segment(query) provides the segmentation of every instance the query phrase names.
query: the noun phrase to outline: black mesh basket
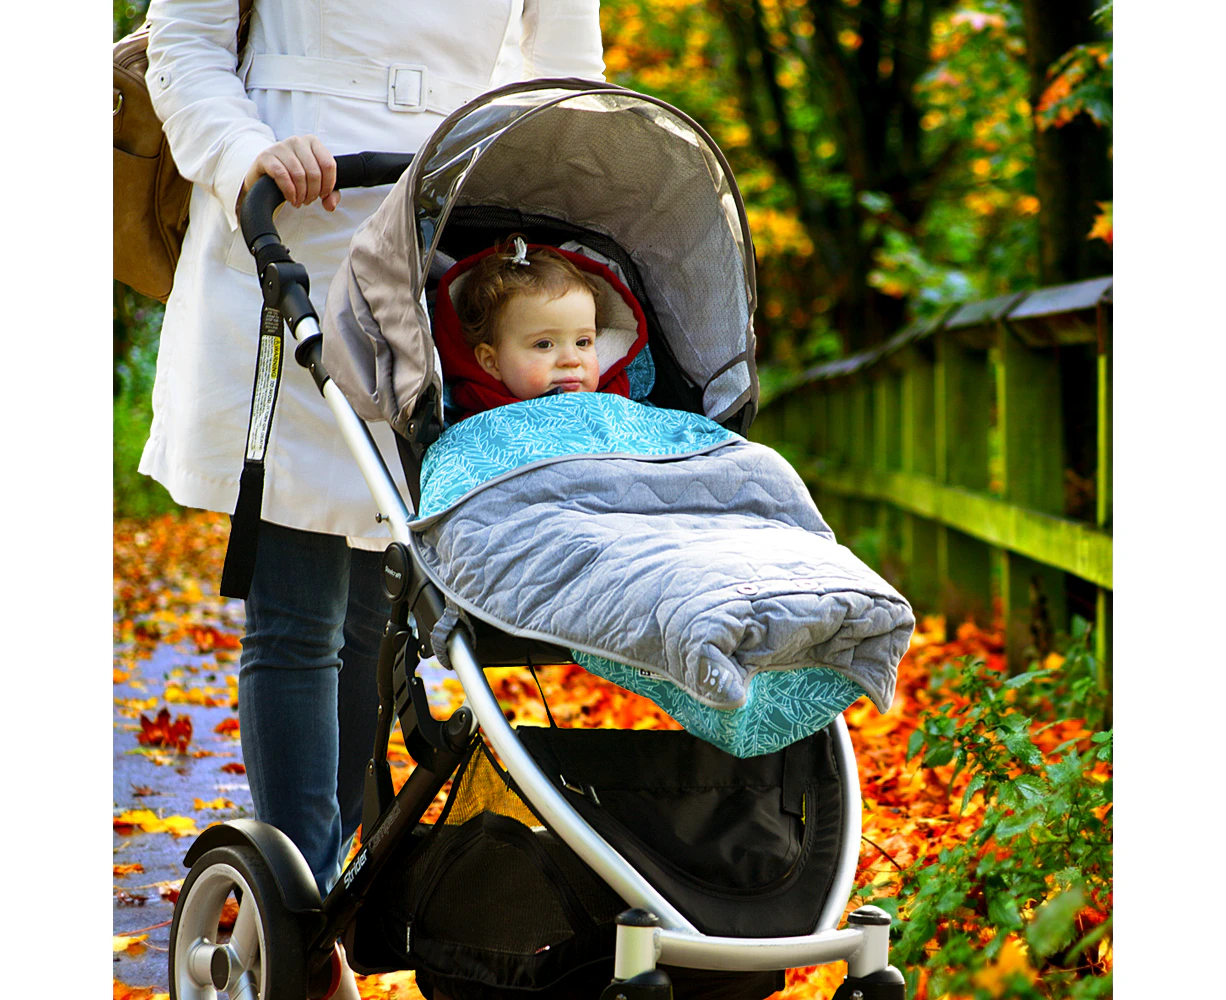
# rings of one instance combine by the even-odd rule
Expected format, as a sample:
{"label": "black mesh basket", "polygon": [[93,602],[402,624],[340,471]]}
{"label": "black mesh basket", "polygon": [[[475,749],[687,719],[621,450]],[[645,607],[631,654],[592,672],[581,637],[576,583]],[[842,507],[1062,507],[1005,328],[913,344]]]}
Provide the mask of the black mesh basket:
{"label": "black mesh basket", "polygon": [[[829,734],[823,731],[774,754],[740,760],[684,732],[522,728],[518,736],[541,767],[588,822],[705,934],[752,937],[806,934],[813,931],[833,877],[840,841],[842,802]],[[415,835],[412,848],[388,862],[359,919],[365,933],[378,933],[382,949],[402,968],[418,969],[421,982],[434,982],[453,1000],[530,995],[591,969],[595,982],[611,973],[616,917],[627,905],[539,820],[484,744],[478,742],[459,770],[439,822]],[[768,995],[778,978],[764,974],[724,974],[677,995]]]}
{"label": "black mesh basket", "polygon": [[522,990],[542,990],[580,967],[612,957],[616,916],[626,904],[545,827],[514,790],[486,746],[479,742],[457,774],[442,816],[407,859],[390,861],[374,901],[387,945],[405,966],[476,984]]}

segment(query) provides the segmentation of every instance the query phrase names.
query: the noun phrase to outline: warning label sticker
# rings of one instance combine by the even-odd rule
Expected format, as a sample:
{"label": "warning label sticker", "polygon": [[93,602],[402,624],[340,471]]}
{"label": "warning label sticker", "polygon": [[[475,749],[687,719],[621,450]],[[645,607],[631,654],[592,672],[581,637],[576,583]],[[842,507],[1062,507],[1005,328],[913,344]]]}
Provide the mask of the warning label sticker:
{"label": "warning label sticker", "polygon": [[247,446],[246,457],[249,461],[261,461],[264,455],[270,426],[277,396],[282,358],[282,337],[279,333],[270,335],[266,333],[261,335],[257,361],[257,368]]}

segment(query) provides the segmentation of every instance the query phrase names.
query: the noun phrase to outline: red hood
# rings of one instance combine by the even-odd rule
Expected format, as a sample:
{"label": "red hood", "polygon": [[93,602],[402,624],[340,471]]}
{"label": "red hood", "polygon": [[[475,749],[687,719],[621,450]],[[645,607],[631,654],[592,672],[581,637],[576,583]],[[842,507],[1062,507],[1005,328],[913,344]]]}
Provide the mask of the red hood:
{"label": "red hood", "polygon": [[[503,384],[480,367],[472,349],[464,342],[459,320],[452,301],[450,289],[454,281],[496,249],[490,248],[458,262],[445,273],[438,286],[434,315],[433,334],[442,364],[443,376],[449,387],[452,402],[462,413],[461,419],[487,409],[520,401]],[[647,328],[643,311],[631,292],[608,267],[577,253],[550,247],[583,271],[592,275],[609,286],[609,294],[616,294],[632,313],[637,336],[625,354],[613,361],[600,375],[597,391],[629,396],[629,382],[624,370],[647,342]],[[602,332],[609,324],[610,308],[601,308],[605,295],[597,296],[597,329]],[[537,249],[541,245],[529,245],[529,249]]]}

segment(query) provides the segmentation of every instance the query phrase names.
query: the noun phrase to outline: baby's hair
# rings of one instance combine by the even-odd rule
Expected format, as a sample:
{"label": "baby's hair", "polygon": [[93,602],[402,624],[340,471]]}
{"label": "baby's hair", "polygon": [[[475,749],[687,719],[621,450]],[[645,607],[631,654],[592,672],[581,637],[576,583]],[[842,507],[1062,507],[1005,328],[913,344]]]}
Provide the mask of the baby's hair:
{"label": "baby's hair", "polygon": [[524,257],[519,257],[515,245],[516,235],[511,235],[468,271],[458,296],[456,310],[465,343],[472,349],[483,343],[494,345],[497,322],[508,302],[517,295],[527,292],[545,295],[551,301],[572,290],[586,290],[596,297],[598,287],[595,279],[552,248],[544,247],[529,249]]}

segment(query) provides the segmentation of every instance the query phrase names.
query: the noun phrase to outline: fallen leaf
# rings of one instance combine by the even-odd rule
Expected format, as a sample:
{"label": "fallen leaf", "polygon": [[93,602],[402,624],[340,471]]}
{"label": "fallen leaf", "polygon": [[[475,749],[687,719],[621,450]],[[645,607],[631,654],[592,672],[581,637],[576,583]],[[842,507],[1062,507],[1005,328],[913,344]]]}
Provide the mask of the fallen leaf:
{"label": "fallen leaf", "polygon": [[148,934],[142,934],[138,935],[113,935],[113,952],[132,951],[134,947],[138,946],[148,938]]}
{"label": "fallen leaf", "polygon": [[230,717],[223,720],[214,728],[214,732],[218,734],[225,734],[232,733],[237,737],[239,733],[239,719]]}
{"label": "fallen leaf", "polygon": [[128,810],[113,817],[113,829],[125,836],[131,833],[137,828],[147,833],[168,832],[177,837],[199,834],[193,818],[180,816],[158,817],[151,809]]}
{"label": "fallen leaf", "polygon": [[205,687],[193,687],[185,688],[177,684],[172,683],[167,685],[163,693],[163,697],[167,703],[196,705],[204,707],[218,707],[230,705],[230,699],[228,693],[223,696],[217,693],[220,689]]}
{"label": "fallen leaf", "polygon": [[244,774],[247,772],[244,764],[240,762],[232,762],[223,765],[220,770],[226,773],[235,774]]}
{"label": "fallen leaf", "polygon": [[182,884],[182,880],[160,883],[156,886],[160,898],[165,901],[173,904],[178,900],[180,893]]}
{"label": "fallen leaf", "polygon": [[238,637],[221,631],[210,625],[193,625],[186,628],[187,633],[195,642],[198,652],[205,653],[218,649],[236,650],[242,647]]}
{"label": "fallen leaf", "polygon": [[235,808],[235,803],[228,799],[223,797],[208,801],[197,798],[194,799],[194,809],[199,810],[209,809],[213,810],[230,809]]}
{"label": "fallen leaf", "polygon": [[132,863],[113,865],[113,877],[118,878],[125,877],[130,874],[134,874],[143,873],[145,870],[142,864],[138,862]]}
{"label": "fallen leaf", "polygon": [[131,987],[117,980],[113,980],[113,1000],[169,1000],[169,994],[164,992],[159,993],[155,992],[153,987]]}
{"label": "fallen leaf", "polygon": [[145,746],[175,748],[180,753],[185,752],[192,736],[192,724],[190,716],[180,715],[171,722],[169,709],[164,706],[153,721],[142,713],[140,717],[141,732],[137,736],[138,742]]}
{"label": "fallen leaf", "polygon": [[134,785],[132,788],[132,794],[136,797],[144,797],[163,794],[155,790],[149,786],[145,785]]}
{"label": "fallen leaf", "polygon": [[116,891],[115,898],[119,906],[143,906],[147,900],[147,896],[128,892],[121,889]]}

